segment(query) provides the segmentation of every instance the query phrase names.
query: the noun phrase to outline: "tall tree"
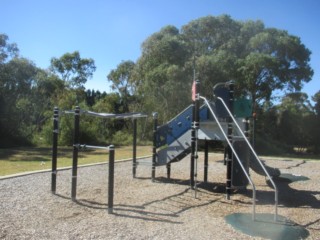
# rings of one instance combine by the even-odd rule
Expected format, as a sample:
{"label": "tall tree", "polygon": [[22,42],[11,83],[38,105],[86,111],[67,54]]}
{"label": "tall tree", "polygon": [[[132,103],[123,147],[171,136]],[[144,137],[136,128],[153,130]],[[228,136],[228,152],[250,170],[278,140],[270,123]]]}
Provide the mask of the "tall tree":
{"label": "tall tree", "polygon": [[300,91],[304,83],[309,82],[313,74],[313,72],[309,64],[311,52],[303,45],[298,37],[290,35],[286,31],[270,28],[265,28],[264,30],[251,36],[246,47],[247,53],[244,57],[239,59],[238,64],[239,83],[241,88],[246,89],[251,93],[253,100],[259,102],[271,99],[272,95],[275,90],[280,90],[285,92]]}
{"label": "tall tree", "polygon": [[133,70],[135,66],[135,63],[131,61],[123,61],[118,65],[116,69],[113,70],[108,74],[107,79],[112,82],[111,88],[119,93],[121,99],[121,103],[123,112],[129,112],[129,109],[130,99],[135,90],[135,87],[134,82],[132,77],[133,75]]}
{"label": "tall tree", "polygon": [[19,52],[19,50],[16,43],[10,43],[8,42],[9,38],[6,34],[0,34],[0,64],[2,64],[9,60],[7,59],[13,58],[18,56]]}
{"label": "tall tree", "polygon": [[33,123],[33,116],[31,112],[33,110],[33,106],[31,90],[34,85],[36,75],[38,71],[37,67],[28,59],[19,57],[18,53],[19,51],[15,43],[9,43],[6,35],[2,34],[0,37],[0,114],[0,145],[5,146],[14,144],[25,143],[31,140],[30,136],[32,132],[31,127]]}
{"label": "tall tree", "polygon": [[228,14],[216,17],[208,16],[194,20],[182,27],[180,31],[173,26],[166,26],[146,39],[142,46],[142,54],[138,60],[136,69],[138,73],[139,91],[148,97],[147,102],[159,109],[168,109],[168,116],[176,113],[174,107],[181,107],[185,103],[190,102],[189,91],[191,87],[192,74],[194,66],[202,85],[201,94],[210,97],[212,93],[212,88],[216,83],[235,80],[239,90],[251,93],[254,104],[259,104],[271,100],[276,90],[287,92],[300,91],[304,83],[310,81],[313,72],[309,64],[310,56],[310,51],[303,45],[298,37],[291,35],[286,31],[272,28],[266,28],[261,21],[250,21],[242,22],[233,20]]}
{"label": "tall tree", "polygon": [[177,28],[173,26],[166,26],[158,32],[153,34],[142,43],[142,54],[137,63],[135,79],[138,87],[137,91],[143,98],[144,107],[146,108],[148,112],[156,111],[160,113],[160,117],[166,119],[179,112],[179,110],[187,105],[186,99],[190,94],[192,75],[187,73],[186,62],[187,64],[188,49]]}
{"label": "tall tree", "polygon": [[65,82],[67,87],[74,88],[82,88],[88,79],[91,78],[96,68],[95,64],[93,59],[89,58],[80,58],[80,52],[76,51],[72,53],[66,53],[59,58],[51,58],[51,65],[50,69],[51,69],[53,73],[57,74]]}

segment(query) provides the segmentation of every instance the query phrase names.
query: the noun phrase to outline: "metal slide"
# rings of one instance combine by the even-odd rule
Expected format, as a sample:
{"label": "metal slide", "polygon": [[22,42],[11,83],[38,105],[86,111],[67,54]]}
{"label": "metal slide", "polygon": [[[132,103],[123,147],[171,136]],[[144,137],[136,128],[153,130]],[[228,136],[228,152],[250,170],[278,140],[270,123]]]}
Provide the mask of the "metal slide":
{"label": "metal slide", "polygon": [[[257,160],[256,162],[255,159],[250,159],[250,168],[255,172],[260,175],[268,177],[267,176],[267,175]],[[281,174],[280,170],[278,168],[274,168],[266,165],[262,162],[266,170],[272,178],[273,177],[279,177]],[[251,157],[254,158],[254,157],[255,156]]]}
{"label": "metal slide", "polygon": [[[263,171],[270,181],[273,186],[275,193],[275,221],[277,220],[278,210],[277,212],[278,202],[278,191],[276,186],[270,175],[266,169],[266,168],[262,162],[259,158],[251,145],[247,139],[247,138],[241,129],[235,118],[233,116],[223,99],[221,97],[217,97],[217,98],[223,105],[228,114],[231,118],[238,131],[246,142],[253,155]],[[228,139],[219,121],[210,105],[210,104],[206,98],[202,97],[199,98],[203,99],[219,127],[221,131],[224,135],[225,139],[230,147],[235,157],[243,171],[253,189],[253,219],[255,219],[255,209],[256,193],[255,186],[247,171],[246,170],[238,156],[238,155],[233,146]]]}

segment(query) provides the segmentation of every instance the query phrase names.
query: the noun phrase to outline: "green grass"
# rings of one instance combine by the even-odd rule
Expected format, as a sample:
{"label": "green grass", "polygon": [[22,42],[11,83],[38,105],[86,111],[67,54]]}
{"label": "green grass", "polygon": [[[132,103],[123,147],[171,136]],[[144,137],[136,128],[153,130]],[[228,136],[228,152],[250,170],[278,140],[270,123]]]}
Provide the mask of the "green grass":
{"label": "green grass", "polygon": [[[42,148],[22,148],[0,149],[0,176],[10,175],[13,174],[33,171],[40,170],[51,169],[52,148],[40,147]],[[88,149],[79,151],[78,164],[81,165],[108,161],[108,151],[99,149],[97,150]],[[72,147],[59,147],[58,152],[58,168],[65,167],[70,167],[72,164],[72,159],[73,151]],[[132,146],[127,146],[123,147],[116,147],[115,156],[116,160],[132,158]],[[276,159],[307,160],[320,160],[319,156],[297,155],[278,155],[276,156],[267,156]],[[137,157],[142,156],[151,155],[152,151],[152,146],[137,146]]]}
{"label": "green grass", "polygon": [[[39,170],[51,169],[52,159],[52,148],[42,148],[20,148],[4,149],[0,149],[0,176],[10,175],[18,173],[34,171]],[[78,164],[81,165],[108,161],[109,156],[107,151],[102,149],[94,150],[90,149],[79,151],[78,160]],[[58,152],[58,168],[63,167],[68,167],[72,165],[72,159],[73,151],[72,147],[59,147]],[[116,147],[115,154],[116,160],[132,158],[132,146],[127,146],[125,147]],[[137,157],[142,156],[151,155],[153,149],[149,146],[137,146]]]}

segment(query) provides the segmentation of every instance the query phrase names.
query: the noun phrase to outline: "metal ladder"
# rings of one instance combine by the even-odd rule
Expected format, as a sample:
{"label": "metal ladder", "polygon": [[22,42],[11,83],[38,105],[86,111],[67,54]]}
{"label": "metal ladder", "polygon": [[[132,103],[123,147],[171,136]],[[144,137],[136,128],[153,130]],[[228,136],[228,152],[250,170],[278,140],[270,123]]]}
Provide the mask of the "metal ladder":
{"label": "metal ladder", "polygon": [[[256,189],[255,185],[249,175],[239,158],[238,155],[232,145],[222,127],[210,104],[206,98],[201,96],[199,97],[204,100],[205,103],[210,111],[226,140],[232,151],[240,166],[249,182],[252,187],[253,192],[252,199],[252,217],[253,221],[255,220],[256,196]],[[221,97],[215,97],[220,101],[221,101],[225,109],[240,133],[246,142],[254,156],[261,166],[263,170],[266,174],[270,181],[273,186],[275,193],[275,210],[274,221],[277,221],[278,211],[278,191],[276,186],[270,175],[267,171],[265,167],[257,155],[250,143],[235,119],[224,101]]]}

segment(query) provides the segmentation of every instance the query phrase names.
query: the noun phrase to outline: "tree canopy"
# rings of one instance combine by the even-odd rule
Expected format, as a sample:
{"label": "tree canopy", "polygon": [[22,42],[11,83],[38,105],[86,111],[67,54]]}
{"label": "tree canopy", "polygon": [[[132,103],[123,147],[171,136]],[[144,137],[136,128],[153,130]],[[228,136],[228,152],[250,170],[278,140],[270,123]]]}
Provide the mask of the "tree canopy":
{"label": "tree canopy", "polygon": [[59,58],[52,57],[51,62],[51,71],[56,74],[65,82],[68,87],[75,88],[83,87],[87,80],[87,79],[92,77],[93,73],[96,69],[95,64],[93,59],[81,58],[79,53],[80,52],[76,51],[72,53],[66,53]]}
{"label": "tree canopy", "polygon": [[313,72],[309,64],[311,52],[303,45],[298,37],[291,35],[286,31],[273,28],[266,28],[261,21],[247,21],[243,22],[234,20],[227,15],[217,16],[208,16],[194,20],[183,26],[180,30],[173,26],[166,26],[146,39],[142,44],[142,52],[134,70],[136,72],[135,79],[138,92],[146,97],[146,102],[152,101],[152,105],[158,105],[158,110],[166,108],[170,112],[175,112],[172,108],[170,102],[176,107],[181,107],[189,102],[191,85],[193,77],[193,69],[195,69],[198,78],[203,86],[202,95],[211,96],[213,87],[216,83],[235,80],[239,90],[250,92],[254,103],[260,104],[271,99],[276,90],[291,92],[301,90],[303,84],[311,80]]}

